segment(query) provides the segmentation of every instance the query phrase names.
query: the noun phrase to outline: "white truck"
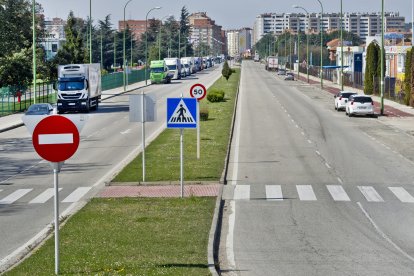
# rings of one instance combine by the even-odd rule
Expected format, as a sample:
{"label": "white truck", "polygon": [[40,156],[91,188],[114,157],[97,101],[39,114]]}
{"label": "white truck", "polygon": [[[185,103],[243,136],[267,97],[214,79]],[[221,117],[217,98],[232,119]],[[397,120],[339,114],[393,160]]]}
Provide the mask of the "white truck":
{"label": "white truck", "polygon": [[100,64],[70,64],[68,65],[59,65],[58,68],[57,102],[57,109],[58,113],[62,113],[66,111],[80,111],[87,112],[97,109],[102,95],[101,82],[101,77]]}
{"label": "white truck", "polygon": [[188,76],[194,73],[195,72],[194,65],[194,58],[192,57],[183,57],[185,58],[181,58],[181,64],[184,68],[187,76]]}
{"label": "white truck", "polygon": [[271,71],[277,71],[278,67],[278,57],[274,56],[269,56],[268,58],[267,56],[266,63],[266,70]]}
{"label": "white truck", "polygon": [[164,58],[167,68],[168,66],[169,72],[169,73],[172,77],[172,79],[176,79],[177,80],[182,78],[181,73],[182,69],[181,68],[181,64],[180,59],[176,58]]}

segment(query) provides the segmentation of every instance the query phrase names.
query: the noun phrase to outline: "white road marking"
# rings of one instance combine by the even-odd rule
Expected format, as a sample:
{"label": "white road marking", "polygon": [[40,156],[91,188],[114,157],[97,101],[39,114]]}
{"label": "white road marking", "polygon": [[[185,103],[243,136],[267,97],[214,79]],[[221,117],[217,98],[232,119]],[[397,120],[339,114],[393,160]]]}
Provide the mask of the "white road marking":
{"label": "white road marking", "polygon": [[233,248],[234,244],[234,231],[235,221],[236,209],[236,205],[234,200],[231,200],[229,206],[230,211],[229,218],[229,227],[226,239],[226,245],[227,259],[229,267],[228,269],[235,269],[235,265],[234,250]]}
{"label": "white road marking", "polygon": [[296,187],[300,200],[309,201],[316,201],[317,199],[315,194],[311,185],[296,185]]}
{"label": "white road marking", "polygon": [[311,140],[307,140],[310,145],[312,142]]}
{"label": "white road marking", "polygon": [[34,189],[19,189],[17,190],[11,194],[7,196],[1,200],[0,199],[0,204],[11,204],[13,203],[28,193]]}
{"label": "white road marking", "polygon": [[301,132],[302,136],[305,136],[305,133],[303,132]]}
{"label": "white road marking", "polygon": [[38,141],[40,145],[62,144],[73,144],[73,134],[71,133],[64,133],[60,134],[39,134]]}
{"label": "white road marking", "polygon": [[270,201],[281,201],[283,200],[283,196],[282,192],[281,187],[280,185],[267,185],[265,186],[266,194],[266,199]]}
{"label": "white road marking", "polygon": [[321,153],[319,151],[315,151],[317,155],[321,156]]}
{"label": "white road marking", "polygon": [[234,192],[234,200],[237,200],[250,199],[250,185],[236,185]]}
{"label": "white road marking", "polygon": [[127,134],[131,132],[131,129],[128,129],[122,132],[120,133],[123,135]]}
{"label": "white road marking", "polygon": [[92,187],[79,187],[62,201],[64,203],[71,203],[79,201],[91,188]]}
{"label": "white road marking", "polygon": [[363,207],[361,203],[359,202],[357,202],[357,204],[366,217],[370,222],[380,236],[381,236],[389,243],[398,251],[407,258],[412,261],[414,261],[414,258],[404,251],[387,236],[377,225],[368,213]]}
{"label": "white road marking", "polygon": [[325,166],[329,169],[331,169],[331,166],[326,162],[325,161]]}
{"label": "white road marking", "polygon": [[[54,188],[49,188],[35,198],[28,203],[31,204],[39,204],[47,202],[48,200],[54,196]],[[59,191],[63,190],[61,189],[63,188],[59,188]]]}
{"label": "white road marking", "polygon": [[381,202],[385,201],[383,199],[372,186],[358,186],[358,188],[367,200],[369,202]]}
{"label": "white road marking", "polygon": [[343,183],[343,182],[341,178],[339,177],[337,177],[338,183],[339,181],[342,185]]}
{"label": "white road marking", "polygon": [[341,185],[327,185],[327,188],[332,197],[335,201],[350,201],[350,199],[345,191]]}
{"label": "white road marking", "polygon": [[404,188],[400,187],[388,187],[391,191],[401,202],[408,203],[414,203],[414,197],[407,192]]}
{"label": "white road marking", "polygon": [[236,183],[238,175],[238,166],[239,158],[240,138],[240,133],[242,117],[242,113],[241,111],[243,94],[242,92],[243,90],[242,85],[239,92],[237,107],[236,120],[237,124],[235,130],[235,135],[234,160],[232,180],[232,185],[236,185],[238,183]]}

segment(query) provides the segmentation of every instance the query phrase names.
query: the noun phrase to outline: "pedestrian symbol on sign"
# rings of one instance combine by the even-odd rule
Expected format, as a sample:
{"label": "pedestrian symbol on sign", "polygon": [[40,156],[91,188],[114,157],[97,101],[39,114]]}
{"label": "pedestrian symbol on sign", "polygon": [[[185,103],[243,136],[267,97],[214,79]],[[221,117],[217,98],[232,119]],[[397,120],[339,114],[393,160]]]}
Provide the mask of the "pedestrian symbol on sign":
{"label": "pedestrian symbol on sign", "polygon": [[177,106],[175,110],[173,115],[168,122],[169,124],[180,123],[195,123],[195,120],[189,111],[184,101],[182,99],[179,104]]}
{"label": "pedestrian symbol on sign", "polygon": [[196,99],[190,98],[177,98],[173,99],[169,98],[171,99],[167,99],[167,128],[195,128],[197,124],[196,118],[197,114],[196,109]]}

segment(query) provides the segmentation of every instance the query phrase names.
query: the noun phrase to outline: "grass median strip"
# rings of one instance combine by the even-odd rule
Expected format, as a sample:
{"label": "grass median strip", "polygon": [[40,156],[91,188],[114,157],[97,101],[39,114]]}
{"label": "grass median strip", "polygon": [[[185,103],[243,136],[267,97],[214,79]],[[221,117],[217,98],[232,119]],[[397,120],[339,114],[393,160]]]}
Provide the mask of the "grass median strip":
{"label": "grass median strip", "polygon": [[[107,199],[95,198],[79,212],[70,218],[60,233],[60,275],[210,275],[207,265],[206,257],[208,238],[216,198],[202,197],[190,197],[185,199],[177,198],[135,198]],[[43,246],[16,268],[4,275],[54,275],[54,239],[50,238]]]}
{"label": "grass median strip", "polygon": [[[229,140],[229,134],[233,112],[240,74],[240,70],[236,70],[228,80],[221,78],[211,87],[207,90],[216,89],[225,91],[225,101],[213,103],[208,102],[206,98],[200,102],[200,110],[207,107],[209,114],[208,121],[201,121],[200,128],[200,159],[197,159],[197,137],[196,130],[188,129],[184,130],[184,177],[186,181],[218,181],[222,173]],[[180,132],[178,129],[167,129],[146,148],[146,182],[163,181],[178,181],[180,177]],[[118,184],[124,182],[137,182],[142,181],[142,156],[140,154],[116,176],[113,182]]]}

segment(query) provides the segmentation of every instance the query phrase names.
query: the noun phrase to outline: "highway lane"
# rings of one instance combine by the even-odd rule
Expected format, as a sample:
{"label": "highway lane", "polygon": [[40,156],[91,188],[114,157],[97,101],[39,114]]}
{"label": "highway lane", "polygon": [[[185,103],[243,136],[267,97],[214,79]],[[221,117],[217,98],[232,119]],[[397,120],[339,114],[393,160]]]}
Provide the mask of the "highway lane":
{"label": "highway lane", "polygon": [[226,203],[220,257],[221,269],[227,272],[223,275],[412,275],[414,271],[414,235],[412,231],[414,206],[414,184],[411,176],[414,165],[410,152],[404,149],[414,146],[414,139],[374,118],[348,118],[341,112],[333,111],[333,95],[299,82],[290,82],[265,71],[260,64],[244,61],[243,66],[238,110],[229,169],[229,183],[224,192]]}
{"label": "highway lane", "polygon": [[[89,113],[86,124],[81,133],[81,141],[77,153],[70,159],[66,161],[59,176],[60,194],[60,215],[67,215],[71,210],[75,210],[101,189],[125,164],[139,153],[142,148],[141,133],[141,123],[129,123],[129,94],[136,94],[144,92],[155,97],[157,104],[157,122],[146,122],[146,140],[147,144],[165,129],[166,111],[166,97],[189,97],[189,88],[196,83],[201,83],[208,87],[214,83],[221,75],[220,65],[198,73],[188,78],[176,81],[169,85],[154,85],[107,99],[101,103],[98,111]],[[0,267],[4,264],[6,256],[13,253],[47,227],[53,219],[53,199],[42,193],[53,187],[53,173],[49,163],[41,160],[32,147],[30,135],[25,127],[20,127],[0,134],[1,154],[0,165],[2,169],[0,173],[0,246]],[[18,200],[12,203],[8,202],[14,194]],[[25,194],[21,198],[15,192]]]}

